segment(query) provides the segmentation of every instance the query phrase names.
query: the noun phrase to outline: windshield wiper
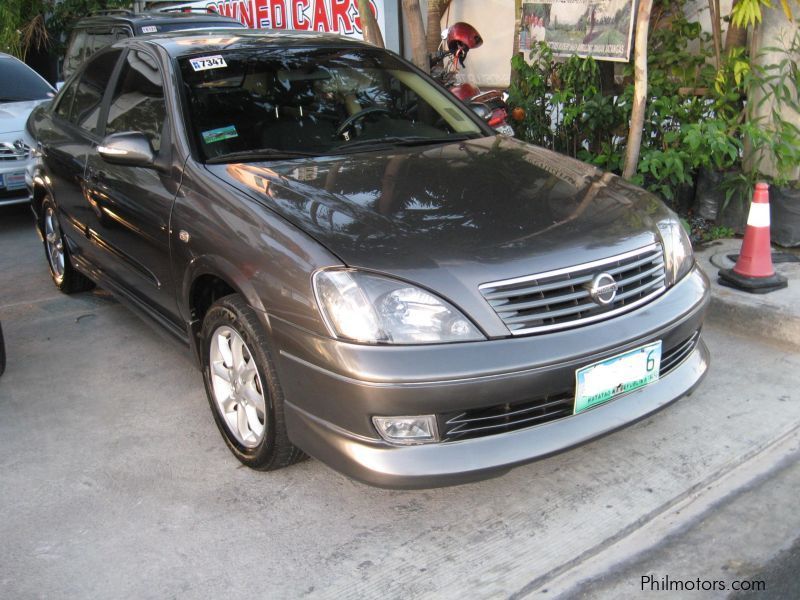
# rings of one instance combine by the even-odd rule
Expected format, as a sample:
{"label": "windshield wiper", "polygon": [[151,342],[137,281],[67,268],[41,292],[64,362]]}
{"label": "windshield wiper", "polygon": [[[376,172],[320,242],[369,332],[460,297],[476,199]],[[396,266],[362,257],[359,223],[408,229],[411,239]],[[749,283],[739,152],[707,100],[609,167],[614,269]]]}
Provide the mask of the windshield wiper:
{"label": "windshield wiper", "polygon": [[458,142],[474,138],[473,133],[453,136],[439,137],[407,136],[403,137],[399,136],[358,140],[337,146],[332,150],[337,152],[346,151],[350,149],[374,146],[409,146],[428,145],[445,143]]}
{"label": "windshield wiper", "polygon": [[320,156],[319,153],[296,151],[289,151],[267,148],[258,149],[228,153],[206,159],[206,164],[216,164],[234,162],[244,162],[268,159],[277,160],[291,158],[316,157]]}

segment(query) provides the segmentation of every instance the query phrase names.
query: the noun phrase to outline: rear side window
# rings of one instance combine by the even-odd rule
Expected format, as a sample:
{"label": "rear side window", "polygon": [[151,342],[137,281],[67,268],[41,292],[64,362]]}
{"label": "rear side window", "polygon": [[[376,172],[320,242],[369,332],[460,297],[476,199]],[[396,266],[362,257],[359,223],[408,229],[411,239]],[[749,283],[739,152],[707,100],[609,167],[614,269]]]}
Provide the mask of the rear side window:
{"label": "rear side window", "polygon": [[98,119],[103,96],[109,84],[110,77],[122,51],[115,49],[96,56],[89,62],[78,80],[75,97],[70,114],[69,120],[80,127],[94,133],[98,132]]}
{"label": "rear side window", "polygon": [[162,76],[155,60],[148,54],[138,51],[130,51],[127,55],[109,108],[108,121],[105,134],[135,131],[145,133],[155,152],[159,152],[162,132],[166,114]]}

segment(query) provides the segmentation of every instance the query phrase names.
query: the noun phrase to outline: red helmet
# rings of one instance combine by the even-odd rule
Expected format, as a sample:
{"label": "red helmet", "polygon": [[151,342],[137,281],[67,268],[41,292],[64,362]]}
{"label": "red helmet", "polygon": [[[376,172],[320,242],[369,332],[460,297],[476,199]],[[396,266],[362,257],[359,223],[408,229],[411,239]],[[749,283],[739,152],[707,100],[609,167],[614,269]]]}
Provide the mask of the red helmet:
{"label": "red helmet", "polygon": [[466,46],[466,49],[472,49],[480,47],[483,42],[482,38],[476,29],[467,23],[463,22],[457,22],[448,29],[446,41],[447,40],[448,49],[453,53],[457,49],[459,44]]}

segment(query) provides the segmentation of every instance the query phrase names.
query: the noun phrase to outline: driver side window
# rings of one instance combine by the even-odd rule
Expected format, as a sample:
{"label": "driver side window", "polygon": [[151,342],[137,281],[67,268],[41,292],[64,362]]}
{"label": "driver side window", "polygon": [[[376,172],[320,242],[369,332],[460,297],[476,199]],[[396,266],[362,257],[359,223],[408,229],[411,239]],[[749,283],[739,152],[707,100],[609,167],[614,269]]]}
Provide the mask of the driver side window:
{"label": "driver side window", "polygon": [[133,50],[127,55],[115,89],[109,109],[106,134],[134,131],[144,132],[156,154],[160,149],[162,132],[166,115],[166,109],[163,88],[163,78],[156,62],[149,54]]}

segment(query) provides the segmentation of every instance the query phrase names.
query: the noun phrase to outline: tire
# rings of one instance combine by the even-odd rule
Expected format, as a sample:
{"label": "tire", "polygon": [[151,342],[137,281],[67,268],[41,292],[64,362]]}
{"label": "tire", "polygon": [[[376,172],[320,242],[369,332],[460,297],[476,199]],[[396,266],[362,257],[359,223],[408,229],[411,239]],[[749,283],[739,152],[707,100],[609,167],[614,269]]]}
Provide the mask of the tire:
{"label": "tire", "polygon": [[302,459],[305,455],[290,442],[286,431],[284,411],[284,398],[268,348],[266,334],[254,312],[240,295],[234,294],[222,298],[215,302],[205,315],[201,335],[202,340],[203,376],[209,403],[216,423],[228,447],[240,462],[253,469],[267,471],[286,467]]}
{"label": "tire", "polygon": [[94,282],[76,270],[71,264],[69,250],[61,228],[54,202],[50,196],[46,196],[42,204],[41,229],[44,240],[45,254],[52,279],[57,288],[64,293],[71,294],[90,290],[95,286]]}

